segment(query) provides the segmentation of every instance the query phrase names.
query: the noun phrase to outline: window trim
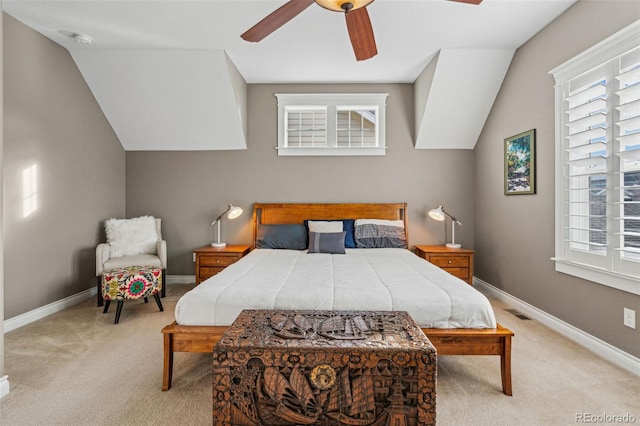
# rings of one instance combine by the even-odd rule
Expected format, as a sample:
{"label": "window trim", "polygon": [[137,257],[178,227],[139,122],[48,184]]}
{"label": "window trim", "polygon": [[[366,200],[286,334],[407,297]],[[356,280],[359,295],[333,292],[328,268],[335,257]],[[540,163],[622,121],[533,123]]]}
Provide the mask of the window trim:
{"label": "window trim", "polygon": [[565,254],[564,233],[564,204],[566,199],[564,184],[564,145],[563,140],[564,130],[563,85],[573,79],[611,61],[629,51],[639,46],[638,40],[640,36],[640,20],[628,26],[549,72],[555,78],[555,164],[555,257],[551,258],[555,263],[555,271],[571,275],[634,294],[640,295],[640,276],[629,275],[619,271],[614,271],[567,259]]}
{"label": "window trim", "polygon": [[[289,94],[276,94],[278,109],[278,156],[386,156],[386,100],[389,93],[352,93],[348,94],[342,93],[337,94],[331,93],[313,93]],[[327,108],[327,147],[291,147],[286,145],[286,124],[285,120],[287,107],[305,107],[303,106],[314,107],[322,106]],[[377,113],[376,133],[377,147],[337,147],[336,109],[345,107],[356,109],[375,109]]]}

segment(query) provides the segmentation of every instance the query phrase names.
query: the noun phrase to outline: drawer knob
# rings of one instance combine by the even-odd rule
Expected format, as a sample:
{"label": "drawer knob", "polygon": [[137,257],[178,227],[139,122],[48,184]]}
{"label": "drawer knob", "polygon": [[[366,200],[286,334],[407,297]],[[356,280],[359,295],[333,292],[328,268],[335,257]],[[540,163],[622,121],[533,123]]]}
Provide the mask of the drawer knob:
{"label": "drawer knob", "polygon": [[453,262],[450,260],[447,262],[450,264]]}
{"label": "drawer knob", "polygon": [[218,259],[217,258],[216,263],[220,263],[220,259]]}

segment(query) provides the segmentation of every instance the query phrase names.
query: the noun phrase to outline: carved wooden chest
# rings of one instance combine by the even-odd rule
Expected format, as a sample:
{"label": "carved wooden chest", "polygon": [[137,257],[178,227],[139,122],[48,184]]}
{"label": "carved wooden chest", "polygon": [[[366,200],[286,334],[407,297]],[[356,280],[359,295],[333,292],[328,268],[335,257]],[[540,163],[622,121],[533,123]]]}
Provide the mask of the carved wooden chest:
{"label": "carved wooden chest", "polygon": [[213,365],[213,425],[243,425],[304,425],[436,425],[436,351],[421,330],[406,312],[339,311],[298,311],[244,310],[214,348]]}

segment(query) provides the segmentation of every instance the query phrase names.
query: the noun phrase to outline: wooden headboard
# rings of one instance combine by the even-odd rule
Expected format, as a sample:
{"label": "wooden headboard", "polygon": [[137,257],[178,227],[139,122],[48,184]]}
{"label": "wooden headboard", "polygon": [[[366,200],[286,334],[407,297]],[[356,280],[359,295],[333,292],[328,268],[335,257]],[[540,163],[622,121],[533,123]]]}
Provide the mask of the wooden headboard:
{"label": "wooden headboard", "polygon": [[254,203],[253,216],[253,246],[255,247],[258,224],[301,224],[305,219],[318,220],[357,219],[372,219],[403,220],[405,228],[405,234],[408,235],[407,228],[408,223],[406,211],[407,203],[276,203]]}

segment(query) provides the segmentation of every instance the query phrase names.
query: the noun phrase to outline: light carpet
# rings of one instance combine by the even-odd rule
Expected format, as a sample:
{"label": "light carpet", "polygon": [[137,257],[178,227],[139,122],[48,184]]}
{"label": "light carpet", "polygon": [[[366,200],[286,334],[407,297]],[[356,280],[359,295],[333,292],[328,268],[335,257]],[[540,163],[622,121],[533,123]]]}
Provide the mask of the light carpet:
{"label": "light carpet", "polygon": [[[211,354],[176,353],[174,360],[173,386],[168,392],[162,392],[163,339],[160,329],[173,321],[176,301],[191,285],[169,285],[163,303],[166,311],[159,312],[155,302],[130,301],[125,303],[119,324],[114,325],[115,306],[105,315],[92,299],[5,334],[5,365],[12,391],[0,401],[0,425],[211,425]],[[501,390],[499,356],[443,356],[438,358],[437,397],[437,421],[439,425],[575,425],[604,416],[626,416],[640,425],[640,382],[637,377],[533,320],[523,320],[506,311],[510,307],[492,299],[498,322],[515,332],[513,343],[513,397],[504,396]]]}

